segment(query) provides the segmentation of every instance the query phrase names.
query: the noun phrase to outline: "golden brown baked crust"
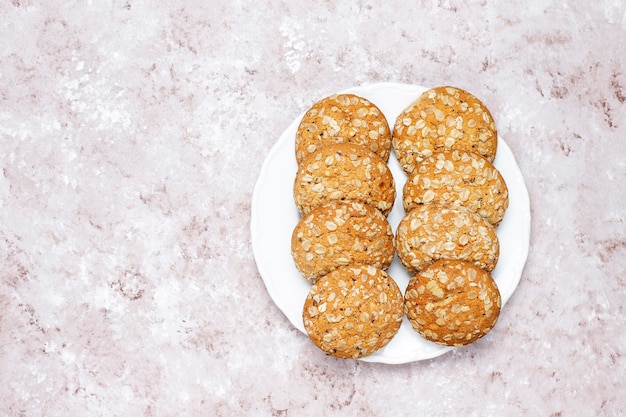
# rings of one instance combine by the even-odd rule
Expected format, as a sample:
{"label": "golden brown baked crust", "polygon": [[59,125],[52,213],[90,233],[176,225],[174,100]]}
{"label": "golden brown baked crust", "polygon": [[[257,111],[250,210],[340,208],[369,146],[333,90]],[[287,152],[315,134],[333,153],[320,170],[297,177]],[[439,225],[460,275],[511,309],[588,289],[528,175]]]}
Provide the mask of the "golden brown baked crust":
{"label": "golden brown baked crust", "polygon": [[487,219],[492,225],[497,226],[503,218],[509,202],[507,186],[500,172],[487,160],[481,156],[470,152],[459,150],[435,152],[421,161],[409,175],[403,189],[403,206],[407,213],[418,205],[434,203],[454,207],[463,206]]}
{"label": "golden brown baked crust", "polygon": [[453,259],[469,261],[490,273],[495,268],[499,255],[499,243],[494,226],[489,223],[482,217],[463,207],[454,208],[441,206],[436,204],[419,205],[402,218],[398,225],[395,238],[396,252],[401,262],[410,274],[414,274],[438,260],[443,259]]}
{"label": "golden brown baked crust", "polygon": [[436,151],[456,149],[470,151],[481,155],[491,162],[495,157],[497,146],[497,132],[495,123],[488,109],[480,100],[470,93],[462,89],[448,86],[443,86],[427,90],[398,115],[393,127],[392,145],[395,153],[403,170],[408,173],[412,171],[416,164]]}
{"label": "golden brown baked crust", "polygon": [[359,202],[368,204],[380,210],[385,216],[389,214],[393,206],[396,193],[394,179],[388,166],[379,156],[368,149],[358,145],[345,143],[325,146],[305,159],[299,166],[294,183],[294,200],[300,214],[305,215],[315,207],[331,201],[343,200]]}
{"label": "golden brown baked crust", "polygon": [[501,305],[501,297],[495,281],[488,273],[468,262],[455,260],[441,260],[424,269],[410,280],[405,292],[405,311],[411,325],[422,337],[439,344],[451,346],[462,346],[473,342],[487,334],[494,326],[499,316]]}
{"label": "golden brown baked crust", "polygon": [[357,359],[372,354],[387,345],[399,330],[404,313],[403,296],[396,283],[386,272],[371,266],[349,266],[340,268],[320,278],[311,288],[303,306],[303,322],[307,333],[316,346],[328,354],[336,357]]}
{"label": "golden brown baked crust", "polygon": [[391,134],[388,122],[382,112],[375,104],[364,98],[353,94],[335,94],[318,101],[306,112],[297,129],[295,141],[296,159],[299,164],[308,156],[328,144],[341,143],[352,143],[364,146],[380,156],[387,163],[391,150]]}
{"label": "golden brown baked crust", "polygon": [[356,202],[336,201],[315,208],[302,218],[296,226],[292,234],[291,247],[292,255],[297,268],[306,279],[314,283],[320,276],[325,275],[338,267],[357,264],[369,265],[386,270],[391,263],[394,255],[393,231],[386,217],[378,210],[368,205]]}

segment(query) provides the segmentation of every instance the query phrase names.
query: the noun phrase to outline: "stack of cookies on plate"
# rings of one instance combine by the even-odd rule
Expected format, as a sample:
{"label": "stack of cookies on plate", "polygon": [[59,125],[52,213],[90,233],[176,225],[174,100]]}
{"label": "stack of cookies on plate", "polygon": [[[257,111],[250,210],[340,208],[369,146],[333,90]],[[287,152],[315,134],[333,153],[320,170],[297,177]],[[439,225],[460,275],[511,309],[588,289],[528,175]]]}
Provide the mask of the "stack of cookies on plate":
{"label": "stack of cookies on plate", "polygon": [[[508,205],[508,192],[502,176],[492,164],[497,146],[497,135],[493,119],[482,103],[465,91],[449,87],[428,90],[398,116],[392,134],[381,110],[369,100],[352,94],[333,95],[317,102],[306,112],[297,130],[295,144],[298,167],[294,184],[294,200],[301,217],[292,234],[291,250],[296,267],[312,285],[303,307],[303,322],[310,339],[326,353],[341,358],[362,358],[386,346],[398,331],[405,312],[414,329],[427,339],[437,343],[456,346],[469,343],[488,333],[499,315],[500,297],[496,284],[490,275],[498,260],[499,248],[495,228],[501,220]],[[388,162],[392,149],[407,177],[402,196],[405,215],[398,225],[395,238],[387,217],[393,207],[396,194],[395,183]],[[404,295],[387,271],[395,254],[412,277]]]}
{"label": "stack of cookies on plate", "polygon": [[503,218],[508,205],[508,190],[501,173],[492,165],[497,149],[497,130],[491,114],[481,101],[466,91],[451,87],[438,87],[426,91],[397,117],[393,132],[393,148],[401,167],[408,176],[403,189],[402,201],[406,213],[397,228],[395,242],[398,258],[412,277],[405,291],[405,311],[412,327],[425,338],[439,344],[457,346],[470,343],[485,335],[494,325],[499,315],[502,300],[497,286],[490,274],[496,266],[499,255],[499,243],[496,228]]}
{"label": "stack of cookies on plate", "polygon": [[387,164],[391,151],[391,133],[385,116],[376,105],[361,97],[351,94],[340,94],[325,98],[314,105],[305,113],[296,133],[296,155],[298,169],[294,183],[294,199],[301,217],[292,234],[292,253],[297,269],[313,284],[303,306],[303,320],[306,331],[313,342],[326,353],[341,358],[360,358],[373,353],[385,346],[399,330],[403,315],[403,296],[395,281],[385,272],[394,258],[394,235],[386,216],[391,212],[396,196],[395,181]]}

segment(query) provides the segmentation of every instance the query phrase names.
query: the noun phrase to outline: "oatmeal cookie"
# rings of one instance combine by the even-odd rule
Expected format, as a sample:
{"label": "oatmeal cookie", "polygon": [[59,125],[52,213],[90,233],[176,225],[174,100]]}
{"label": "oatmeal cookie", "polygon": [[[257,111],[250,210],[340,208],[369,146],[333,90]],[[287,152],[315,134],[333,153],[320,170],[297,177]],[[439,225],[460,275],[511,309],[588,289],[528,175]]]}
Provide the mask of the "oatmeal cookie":
{"label": "oatmeal cookie", "polygon": [[394,179],[388,166],[381,157],[363,146],[346,143],[325,146],[309,156],[299,165],[294,183],[294,200],[299,212],[303,216],[315,207],[331,201],[342,200],[354,201],[368,204],[378,209],[387,217],[393,206],[396,193]]}
{"label": "oatmeal cookie", "polygon": [[373,103],[362,97],[352,94],[336,94],[318,101],[306,112],[297,128],[295,141],[296,159],[299,164],[309,155],[328,144],[341,143],[352,143],[364,146],[380,156],[387,163],[391,150],[391,134],[388,122],[381,110]]}
{"label": "oatmeal cookie", "polygon": [[465,151],[455,150],[451,151],[435,152],[421,161],[409,175],[403,189],[403,206],[407,213],[418,205],[434,203],[446,206],[463,206],[487,219],[490,223],[496,226],[501,222],[508,207],[508,189],[502,175],[490,162],[480,155]]}
{"label": "oatmeal cookie", "polygon": [[378,210],[366,204],[344,201],[336,201],[316,207],[301,219],[293,231],[291,243],[291,251],[296,267],[306,279],[314,283],[320,276],[325,275],[338,267],[356,264],[370,265],[386,270],[391,263],[394,255],[393,231],[386,217]]}
{"label": "oatmeal cookie", "polygon": [[488,273],[468,262],[455,260],[440,260],[422,270],[410,280],[405,292],[405,312],[413,329],[426,339],[441,345],[460,346],[471,343],[482,337],[492,329],[499,317],[501,305],[501,296],[495,281]]}
{"label": "oatmeal cookie", "polygon": [[340,358],[358,359],[374,353],[388,344],[400,328],[404,312],[404,303],[401,291],[395,282],[386,272],[371,266],[348,266],[339,268],[320,278],[311,288],[303,306],[303,322],[307,333],[316,346],[328,354]]}
{"label": "oatmeal cookie", "polygon": [[488,109],[480,100],[470,93],[459,88],[443,86],[427,90],[403,111],[396,119],[393,130],[392,143],[393,148],[403,170],[409,174],[421,160],[431,155],[435,151],[455,149],[470,151],[481,155],[491,162],[494,160],[497,148],[497,132],[495,123]]}
{"label": "oatmeal cookie", "polygon": [[396,252],[402,264],[410,274],[414,274],[438,260],[443,259],[453,259],[469,261],[490,273],[495,268],[499,255],[499,241],[494,227],[482,217],[463,207],[446,207],[435,204],[419,205],[402,218],[398,225],[395,238]]}

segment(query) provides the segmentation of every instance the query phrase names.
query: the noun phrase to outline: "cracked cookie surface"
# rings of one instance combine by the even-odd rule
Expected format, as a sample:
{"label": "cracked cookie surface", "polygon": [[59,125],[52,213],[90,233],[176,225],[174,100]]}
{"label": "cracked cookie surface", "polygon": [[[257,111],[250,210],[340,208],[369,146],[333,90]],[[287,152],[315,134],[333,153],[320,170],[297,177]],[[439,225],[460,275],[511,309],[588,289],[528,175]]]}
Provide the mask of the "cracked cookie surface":
{"label": "cracked cookie surface", "polygon": [[322,277],[312,286],[304,304],[302,316],[305,329],[313,343],[324,352],[335,357],[358,359],[376,352],[388,344],[397,333],[401,325],[404,312],[404,303],[401,291],[395,282],[386,272],[371,266],[350,266],[340,268]]}
{"label": "cracked cookie surface", "polygon": [[393,231],[386,217],[378,210],[366,204],[343,201],[335,201],[315,208],[302,218],[296,226],[292,234],[291,251],[296,267],[306,279],[314,283],[320,277],[339,267],[356,264],[370,265],[386,270],[392,262],[395,250],[393,240]]}
{"label": "cracked cookie surface", "polygon": [[414,330],[428,340],[442,345],[455,346],[462,346],[473,342],[487,334],[494,326],[500,314],[501,298],[497,285],[488,273],[468,262],[453,260],[440,260],[426,268],[411,278],[405,292],[405,313]]}
{"label": "cracked cookie surface", "polygon": [[296,160],[299,164],[309,155],[330,144],[341,143],[352,143],[366,147],[378,155],[387,163],[391,152],[391,133],[388,122],[382,111],[372,102],[362,97],[352,94],[334,94],[315,103],[304,115],[297,129],[295,141]]}
{"label": "cracked cookie surface", "polygon": [[403,187],[403,205],[406,213],[419,205],[433,203],[454,207],[463,206],[487,219],[490,223],[496,226],[502,221],[509,203],[507,186],[500,172],[486,159],[480,155],[465,151],[455,150],[451,151],[435,152],[421,161],[409,175]]}
{"label": "cracked cookie surface", "polygon": [[445,259],[465,260],[471,262],[478,267],[490,272],[495,268],[499,255],[499,242],[494,226],[478,215],[463,207],[456,208],[441,206],[437,204],[419,205],[403,217],[398,225],[395,238],[396,252],[402,264],[410,274],[414,274],[438,260]]}
{"label": "cracked cookie surface", "polygon": [[418,163],[436,151],[458,149],[473,152],[483,156],[490,162],[494,160],[497,148],[497,130],[492,115],[484,104],[472,94],[459,88],[447,86],[443,86],[427,90],[401,112],[397,117],[394,124],[392,138],[392,146],[402,168],[405,172],[410,173]]}
{"label": "cracked cookie surface", "polygon": [[365,147],[352,144],[343,143],[326,146],[308,157],[299,165],[294,182],[293,192],[295,203],[301,216],[305,215],[315,207],[332,201],[345,200],[368,204],[378,209],[386,216],[390,213],[394,203],[396,192],[394,179],[390,169],[382,158]]}

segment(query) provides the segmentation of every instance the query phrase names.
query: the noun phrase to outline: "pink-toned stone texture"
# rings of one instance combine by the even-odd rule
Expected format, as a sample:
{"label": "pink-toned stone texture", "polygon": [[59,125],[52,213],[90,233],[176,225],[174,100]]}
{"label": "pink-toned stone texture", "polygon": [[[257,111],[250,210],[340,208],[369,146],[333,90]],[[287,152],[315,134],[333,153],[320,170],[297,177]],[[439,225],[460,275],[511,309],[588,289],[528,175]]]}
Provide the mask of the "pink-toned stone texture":
{"label": "pink-toned stone texture", "polygon": [[[0,416],[378,416],[620,416],[626,414],[626,99],[626,3],[618,1],[487,0],[314,2],[310,1],[53,1],[12,0],[0,2],[0,403]],[[250,240],[251,194],[264,158],[283,130],[316,99],[351,86],[387,81],[424,85],[455,85],[473,92],[488,105],[526,180],[531,200],[532,228],[529,257],[519,285],[491,333],[477,342],[428,361],[391,365],[334,359],[323,355],[274,305],[255,266]]]}

